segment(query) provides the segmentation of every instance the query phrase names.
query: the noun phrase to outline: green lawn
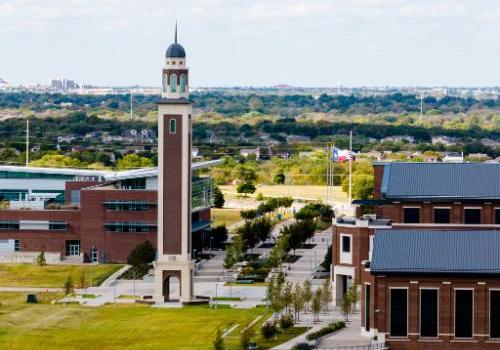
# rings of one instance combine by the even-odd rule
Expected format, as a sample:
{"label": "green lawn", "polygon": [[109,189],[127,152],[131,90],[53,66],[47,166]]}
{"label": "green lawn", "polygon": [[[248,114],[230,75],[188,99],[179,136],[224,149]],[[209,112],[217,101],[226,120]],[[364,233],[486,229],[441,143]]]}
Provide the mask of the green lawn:
{"label": "green lawn", "polygon": [[[180,309],[161,309],[137,304],[127,305],[108,306],[97,308],[89,308],[73,305],[50,305],[50,299],[58,299],[61,295],[39,293],[37,298],[43,302],[39,304],[25,304],[25,293],[0,293],[0,349],[18,350],[101,349],[105,350],[126,349],[152,350],[157,349],[180,350],[202,350],[211,349],[217,329],[229,328],[233,325],[239,325],[230,335],[231,349],[237,349],[240,331],[258,317],[262,316],[254,326],[256,340],[262,350],[276,345],[276,341],[268,343],[262,341],[259,330],[262,323],[271,315],[265,308],[235,309],[224,307],[213,309],[206,306],[193,306]],[[280,336],[277,342],[284,342],[304,329],[298,329],[287,335]]]}
{"label": "green lawn", "polygon": [[211,208],[211,218],[213,222],[212,226],[215,227],[223,224],[227,227],[237,222],[242,220],[240,213],[240,209],[223,209]]}
{"label": "green lawn", "polygon": [[84,271],[87,279],[93,287],[101,283],[108,277],[123,266],[118,264],[84,265],[52,265],[40,266],[29,264],[0,264],[0,287],[32,287],[55,288],[62,288],[66,279],[70,274],[76,283]]}

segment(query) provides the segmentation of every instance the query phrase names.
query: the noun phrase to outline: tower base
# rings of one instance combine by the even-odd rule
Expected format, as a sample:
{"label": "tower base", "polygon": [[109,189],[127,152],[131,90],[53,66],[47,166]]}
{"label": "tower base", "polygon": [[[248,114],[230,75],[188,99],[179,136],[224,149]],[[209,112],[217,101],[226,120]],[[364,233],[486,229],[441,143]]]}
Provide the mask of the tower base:
{"label": "tower base", "polygon": [[[160,304],[172,302],[178,302],[182,304],[190,304],[196,302],[194,295],[193,278],[193,273],[194,267],[192,262],[186,261],[165,261],[159,260],[154,263],[155,283],[155,292],[154,299],[155,303]],[[175,284],[175,279],[178,279],[178,284]],[[178,288],[178,291],[172,290],[172,288]],[[174,291],[174,293],[169,292]]]}

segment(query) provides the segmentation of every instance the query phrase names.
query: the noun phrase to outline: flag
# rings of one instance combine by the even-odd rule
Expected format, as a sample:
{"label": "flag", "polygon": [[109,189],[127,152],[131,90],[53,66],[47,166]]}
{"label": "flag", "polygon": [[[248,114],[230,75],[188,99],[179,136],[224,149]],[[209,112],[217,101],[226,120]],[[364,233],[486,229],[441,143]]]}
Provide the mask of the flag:
{"label": "flag", "polygon": [[336,148],[333,149],[332,160],[340,163],[351,160],[355,160],[355,156],[353,152],[349,150],[343,150]]}

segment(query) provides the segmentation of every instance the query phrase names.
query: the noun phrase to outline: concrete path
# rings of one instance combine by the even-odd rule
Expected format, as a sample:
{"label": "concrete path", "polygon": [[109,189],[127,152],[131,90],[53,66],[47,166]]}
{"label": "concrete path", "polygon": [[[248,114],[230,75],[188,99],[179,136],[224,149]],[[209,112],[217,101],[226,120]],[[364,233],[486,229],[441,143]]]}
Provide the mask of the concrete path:
{"label": "concrete path", "polygon": [[359,313],[356,313],[349,316],[349,321],[346,328],[334,334],[323,337],[319,343],[317,348],[330,348],[346,346],[361,346],[370,345],[371,338],[367,336],[361,335],[361,322]]}

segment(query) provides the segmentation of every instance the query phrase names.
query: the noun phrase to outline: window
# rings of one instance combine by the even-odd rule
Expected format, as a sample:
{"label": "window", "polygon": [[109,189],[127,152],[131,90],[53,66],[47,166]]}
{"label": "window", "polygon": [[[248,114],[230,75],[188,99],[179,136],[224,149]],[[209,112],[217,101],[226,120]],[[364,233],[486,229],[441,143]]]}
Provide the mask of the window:
{"label": "window", "polygon": [[152,205],[148,202],[140,201],[109,201],[104,203],[106,210],[111,211],[148,211],[151,206]]}
{"label": "window", "polygon": [[21,240],[17,239],[14,242],[14,251],[18,252],[19,250],[20,252],[20,241]]}
{"label": "window", "polygon": [[70,199],[72,204],[80,204],[80,194],[81,194],[80,190],[71,190],[70,195]]}
{"label": "window", "polygon": [[170,77],[170,90],[173,94],[174,93],[177,91],[177,75],[175,74],[171,74]]}
{"label": "window", "polygon": [[394,337],[406,337],[407,335],[408,312],[407,297],[408,289],[390,289],[390,335]]}
{"label": "window", "polygon": [[162,84],[163,92],[167,92],[168,88],[168,77],[167,75],[163,75]]}
{"label": "window", "polygon": [[481,209],[477,208],[468,208],[464,209],[464,220],[465,224],[480,224],[481,222]]}
{"label": "window", "polygon": [[186,76],[185,74],[181,74],[180,77],[180,85],[179,89],[180,93],[185,93],[186,91]]}
{"label": "window", "polygon": [[448,208],[435,208],[434,211],[434,222],[436,223],[445,224],[450,223],[450,209]]}
{"label": "window", "polygon": [[438,337],[438,289],[420,289],[420,335],[423,337]]}
{"label": "window", "polygon": [[145,233],[149,232],[155,226],[147,223],[137,222],[111,222],[109,223],[105,223],[105,227],[106,231],[111,232],[130,233],[128,232],[135,233]]}
{"label": "window", "polygon": [[455,290],[455,338],[471,338],[473,333],[473,290]]}
{"label": "window", "polygon": [[490,338],[500,338],[500,290],[491,290],[490,293]]}
{"label": "window", "polygon": [[500,225],[500,209],[495,209],[495,224]]}
{"label": "window", "polygon": [[365,284],[365,329],[367,332],[370,331],[370,310],[371,306],[370,304],[370,300],[371,294],[370,296],[371,291],[371,287],[368,283],[366,286]]}
{"label": "window", "polygon": [[49,230],[67,230],[67,223],[62,221],[50,221],[49,224]]}
{"label": "window", "polygon": [[5,221],[0,221],[0,230],[15,230],[19,229],[19,221],[13,221],[3,220]]}
{"label": "window", "polygon": [[342,252],[346,253],[350,253],[351,251],[351,244],[350,237],[348,236],[342,236]]}
{"label": "window", "polygon": [[404,208],[404,223],[419,223],[420,221],[420,208]]}
{"label": "window", "polygon": [[176,132],[176,120],[174,119],[170,119],[169,124],[169,133],[171,134],[175,134]]}
{"label": "window", "polygon": [[130,179],[122,180],[120,183],[120,187],[121,189],[130,190],[142,190],[146,189],[146,179],[144,178],[132,178],[134,179]]}

